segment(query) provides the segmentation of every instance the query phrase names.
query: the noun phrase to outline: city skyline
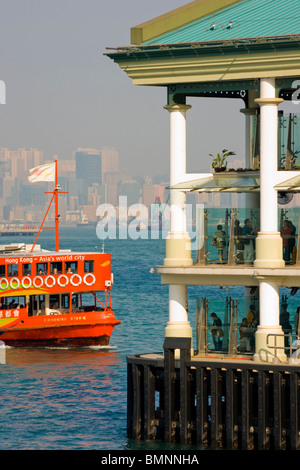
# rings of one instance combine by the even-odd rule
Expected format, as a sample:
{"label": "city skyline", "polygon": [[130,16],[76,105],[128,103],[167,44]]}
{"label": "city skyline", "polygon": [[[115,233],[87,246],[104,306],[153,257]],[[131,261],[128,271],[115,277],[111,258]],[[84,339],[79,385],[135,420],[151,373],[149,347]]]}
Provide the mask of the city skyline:
{"label": "city skyline", "polygon": [[[157,198],[164,204],[167,181],[160,184],[153,184],[152,178],[145,176],[136,176],[123,172],[119,167],[119,154],[116,149],[107,147],[101,149],[81,148],[75,149],[72,153],[72,158],[68,160],[57,160],[59,186],[68,193],[60,199],[60,214],[62,223],[84,223],[96,221],[97,207],[101,204],[107,204],[118,206],[119,197],[126,195],[129,205],[140,203],[153,204]],[[27,179],[33,167],[38,167],[50,162],[44,157],[44,152],[37,149],[28,149],[22,148],[12,150],[0,147],[0,217],[2,221],[14,223],[20,222],[29,223],[40,221],[49,201],[45,191],[53,189],[53,183],[39,182],[34,184]]]}
{"label": "city skyline", "polygon": [[[165,87],[134,87],[124,73],[106,56],[107,48],[130,45],[130,28],[189,2],[182,0],[172,0],[145,2],[134,0],[126,2],[102,2],[98,0],[57,0],[40,2],[36,0],[15,0],[14,2],[4,1],[2,7],[0,38],[3,46],[0,54],[1,76],[6,85],[6,104],[0,106],[2,128],[0,145],[11,149],[36,147],[44,150],[47,161],[57,154],[60,159],[69,159],[74,148],[111,146],[119,150],[123,171],[150,176],[169,173],[169,115],[163,107],[167,104],[167,92]],[[193,106],[188,115],[188,171],[204,171],[209,169],[209,153],[214,153],[225,147],[234,150],[240,158],[244,157],[244,121],[239,109],[244,106],[241,100],[192,99],[188,102]],[[229,123],[227,118],[228,112],[232,117]]]}
{"label": "city skyline", "polygon": [[[118,214],[118,206],[123,203],[125,195],[127,209],[137,204],[143,205],[151,211],[151,207],[156,204],[169,205],[168,175],[158,175],[154,177],[133,175],[128,172],[124,173],[119,167],[119,154],[116,149],[107,147],[101,149],[81,148],[75,149],[72,153],[72,159],[66,160],[58,160],[58,174],[60,187],[68,194],[60,198],[60,208],[61,224],[65,225],[94,223],[98,220],[97,213],[99,207],[103,205],[114,207]],[[44,156],[44,152],[37,149],[17,149],[11,150],[0,147],[0,217],[2,222],[9,223],[39,224],[43,217],[49,203],[49,198],[45,191],[53,190],[53,183],[32,183],[28,181],[29,170],[34,166],[38,166],[49,162]],[[228,194],[214,193],[194,193],[188,196],[188,204],[200,204],[209,209],[218,208],[244,207],[245,202],[240,194]],[[289,204],[280,208],[287,209],[299,206],[299,198],[297,194]],[[237,168],[243,166],[243,161],[235,159],[228,166]],[[50,210],[50,218],[54,216]],[[100,160],[95,162],[95,158]]]}

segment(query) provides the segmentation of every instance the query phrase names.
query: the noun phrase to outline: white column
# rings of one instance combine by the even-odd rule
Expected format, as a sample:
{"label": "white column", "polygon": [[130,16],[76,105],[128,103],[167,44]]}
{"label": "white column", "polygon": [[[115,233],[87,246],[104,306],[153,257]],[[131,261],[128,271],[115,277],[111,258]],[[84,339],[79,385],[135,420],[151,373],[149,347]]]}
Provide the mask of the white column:
{"label": "white column", "polygon": [[260,105],[260,230],[256,242],[256,259],[254,263],[254,267],[265,267],[276,268],[284,266],[282,246],[282,240],[278,231],[277,200],[277,193],[274,187],[276,180],[276,174],[278,163],[278,106],[283,100],[275,97],[275,78],[261,79],[260,93],[260,97],[254,101]]}
{"label": "white column", "polygon": [[260,327],[267,328],[271,328],[279,324],[279,288],[275,283],[267,281],[260,281],[260,294],[261,292],[260,301]]}
{"label": "white column", "polygon": [[254,360],[261,362],[286,362],[287,358],[284,349],[284,340],[283,331],[279,321],[279,289],[275,282],[273,282],[266,280],[262,280],[259,284],[260,323],[255,334],[255,349]]}
{"label": "white column", "polygon": [[173,324],[180,322],[180,323],[184,323],[188,322],[187,307],[188,309],[187,300],[187,285],[169,285],[169,321]]}
{"label": "white column", "polygon": [[[189,107],[180,105],[168,107],[170,114],[170,185],[171,187],[178,182],[178,179],[182,176],[186,174],[186,112]],[[171,210],[170,223],[170,230],[172,233],[176,232],[180,234],[185,234],[186,230],[185,205],[186,203],[186,193],[181,191],[171,190],[170,195],[170,206]]]}
{"label": "white column", "polygon": [[[191,243],[186,226],[186,193],[182,191],[170,189],[170,229],[166,241],[166,256],[164,260],[164,265],[173,267],[180,266],[188,266],[193,264],[191,253]],[[179,105],[169,105],[164,107],[170,112],[170,187],[176,184],[186,173],[186,112],[191,106],[181,104]],[[187,289],[187,285],[169,285],[169,320],[165,329],[165,337],[192,337],[192,329],[188,320],[187,308],[188,302]]]}
{"label": "white column", "polygon": [[[278,228],[277,205],[277,192],[274,188],[276,171],[278,166],[278,115],[277,102],[274,103],[275,93],[275,80],[261,80],[261,96],[264,101],[261,104],[261,141],[260,145],[261,153],[260,159],[261,197],[261,232],[277,232]],[[270,99],[270,104],[263,99]]]}
{"label": "white column", "polygon": [[[166,240],[166,256],[164,262],[164,266],[188,266],[193,264],[191,256],[191,241],[186,229],[186,213],[185,209],[186,201],[186,194],[184,191],[174,190],[170,189],[170,231]],[[186,112],[192,106],[180,104],[182,105],[169,105],[164,107],[170,112],[170,186],[175,185],[186,173]]]}
{"label": "white column", "polygon": [[[280,268],[285,266],[282,256],[282,240],[278,231],[277,200],[277,193],[274,188],[278,163],[278,106],[283,100],[276,98],[275,78],[261,79],[260,98],[255,100],[260,106],[260,231],[256,240],[256,258],[254,262],[254,267],[261,268]],[[272,279],[266,276],[259,281],[260,322],[255,337],[255,352],[254,359],[262,362],[287,361],[284,349],[275,349],[271,346],[285,347],[283,333],[279,320],[279,287]]]}

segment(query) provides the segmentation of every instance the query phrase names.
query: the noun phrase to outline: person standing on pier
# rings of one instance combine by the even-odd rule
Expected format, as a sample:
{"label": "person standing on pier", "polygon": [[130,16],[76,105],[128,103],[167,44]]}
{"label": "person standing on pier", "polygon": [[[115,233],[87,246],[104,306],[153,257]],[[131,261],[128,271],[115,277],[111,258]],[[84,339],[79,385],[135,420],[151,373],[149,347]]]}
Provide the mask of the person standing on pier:
{"label": "person standing on pier", "polygon": [[254,239],[255,235],[253,229],[252,224],[250,219],[245,219],[244,224],[243,230],[244,250],[244,260],[245,264],[252,264],[254,260],[254,255],[255,251],[254,246]]}
{"label": "person standing on pier", "polygon": [[289,258],[290,258],[289,261],[290,263],[292,258],[293,260],[293,255],[294,249],[296,245],[296,228],[291,221],[288,221],[288,225],[290,230],[290,237],[288,240]]}
{"label": "person standing on pier", "polygon": [[250,308],[249,312],[248,312],[246,317],[248,324],[249,328],[252,323],[254,319],[258,319],[258,314],[256,310],[255,311],[255,307],[252,303],[249,308]]}
{"label": "person standing on pier", "polygon": [[214,312],[210,315],[213,321],[213,326],[211,330],[211,335],[212,333],[215,348],[216,352],[222,350],[222,345],[224,333],[222,327],[222,322],[218,316]]}
{"label": "person standing on pier", "polygon": [[243,252],[244,248],[243,237],[243,230],[241,226],[240,227],[240,222],[239,220],[235,220],[234,230],[234,234],[235,254],[236,264],[240,264],[243,263]]}
{"label": "person standing on pier", "polygon": [[222,225],[218,225],[217,227],[217,231],[215,232],[213,240],[218,252],[218,254],[219,262],[222,263],[223,261],[223,254],[224,248],[226,245],[226,235],[224,231],[222,229]]}
{"label": "person standing on pier", "polygon": [[280,230],[280,233],[283,240],[283,258],[286,263],[289,263],[290,259],[291,247],[291,239],[290,241],[291,235],[291,231],[292,233],[291,227],[288,220],[284,220],[283,225]]}

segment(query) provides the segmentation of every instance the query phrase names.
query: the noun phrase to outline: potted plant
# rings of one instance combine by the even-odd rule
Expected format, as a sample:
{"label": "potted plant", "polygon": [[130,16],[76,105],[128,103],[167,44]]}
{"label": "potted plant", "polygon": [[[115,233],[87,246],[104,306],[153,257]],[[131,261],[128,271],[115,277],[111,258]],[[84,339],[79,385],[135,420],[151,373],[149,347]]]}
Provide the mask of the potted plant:
{"label": "potted plant", "polygon": [[212,154],[208,154],[213,158],[212,164],[212,168],[216,171],[214,172],[226,171],[227,167],[227,158],[232,155],[236,155],[236,153],[232,151],[228,151],[227,149],[223,149],[221,155],[219,152],[216,157]]}

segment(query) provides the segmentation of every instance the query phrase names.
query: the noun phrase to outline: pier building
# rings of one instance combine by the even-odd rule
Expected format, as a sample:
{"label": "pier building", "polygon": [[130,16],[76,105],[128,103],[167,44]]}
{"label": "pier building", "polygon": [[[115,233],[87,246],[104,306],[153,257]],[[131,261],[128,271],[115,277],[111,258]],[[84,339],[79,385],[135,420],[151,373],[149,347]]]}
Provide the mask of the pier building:
{"label": "pier building", "polygon": [[[287,209],[286,205],[300,189],[300,137],[297,112],[300,78],[300,7],[297,0],[196,0],[186,5],[131,29],[131,45],[106,52],[131,79],[133,85],[166,87],[166,103],[162,104],[169,115],[170,127],[170,226],[163,265],[156,268],[163,284],[169,285],[169,320],[165,328],[164,354],[139,355],[128,357],[128,435],[136,439],[157,439],[231,448],[257,449],[300,449],[300,401],[299,320],[288,317],[288,309],[300,286],[300,242],[299,211]],[[227,171],[220,155],[210,173],[187,173],[186,131],[191,98],[239,99],[245,122],[245,168]],[[193,259],[185,212],[187,193],[244,194],[246,204],[242,207],[228,207],[221,219],[210,208],[197,211],[198,243],[197,258]],[[193,333],[188,313],[188,290],[189,286],[216,286],[212,298],[198,298],[195,347],[193,343]],[[221,300],[224,304],[219,309],[217,290],[224,286],[241,287],[243,294],[238,299],[229,295]],[[281,104],[295,103],[295,112],[283,113]],[[239,223],[245,227],[240,232]]]}

